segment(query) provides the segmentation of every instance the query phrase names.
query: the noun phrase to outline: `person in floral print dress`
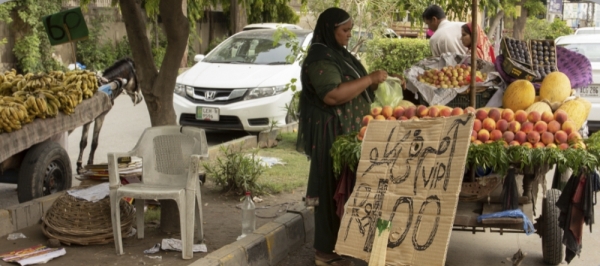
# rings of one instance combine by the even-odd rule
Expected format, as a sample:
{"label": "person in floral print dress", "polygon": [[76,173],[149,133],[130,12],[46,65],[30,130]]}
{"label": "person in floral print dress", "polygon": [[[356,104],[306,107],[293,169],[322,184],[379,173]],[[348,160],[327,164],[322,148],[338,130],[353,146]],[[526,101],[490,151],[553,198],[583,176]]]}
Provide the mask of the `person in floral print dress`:
{"label": "person in floral print dress", "polygon": [[307,192],[305,200],[307,205],[315,207],[315,231],[314,246],[316,250],[315,261],[316,265],[353,265],[351,261],[346,260],[334,253],[341,218],[336,213],[336,206],[334,195],[338,181],[333,172],[333,165],[330,149],[337,136],[359,131],[361,126],[362,117],[370,112],[370,105],[374,98],[374,89],[387,78],[387,73],[381,69],[368,74],[362,64],[344,48],[351,36],[353,22],[348,13],[340,8],[328,8],[318,18],[310,48],[302,66],[301,74],[302,90],[300,98],[300,118],[297,148],[311,159]]}

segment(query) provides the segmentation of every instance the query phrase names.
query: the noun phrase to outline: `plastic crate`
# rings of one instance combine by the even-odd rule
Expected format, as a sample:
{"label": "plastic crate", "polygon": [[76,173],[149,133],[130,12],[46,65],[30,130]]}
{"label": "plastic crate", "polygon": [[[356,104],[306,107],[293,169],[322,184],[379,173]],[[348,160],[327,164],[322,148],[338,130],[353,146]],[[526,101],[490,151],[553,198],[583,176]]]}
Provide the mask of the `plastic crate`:
{"label": "plastic crate", "polygon": [[[475,108],[485,107],[488,102],[492,97],[497,90],[496,88],[491,87],[477,93],[476,96],[476,103]],[[464,94],[459,94],[452,100],[445,106],[454,107],[459,107],[464,109],[470,105],[470,93]],[[429,103],[425,101],[421,94],[419,92],[419,103],[428,107]]]}

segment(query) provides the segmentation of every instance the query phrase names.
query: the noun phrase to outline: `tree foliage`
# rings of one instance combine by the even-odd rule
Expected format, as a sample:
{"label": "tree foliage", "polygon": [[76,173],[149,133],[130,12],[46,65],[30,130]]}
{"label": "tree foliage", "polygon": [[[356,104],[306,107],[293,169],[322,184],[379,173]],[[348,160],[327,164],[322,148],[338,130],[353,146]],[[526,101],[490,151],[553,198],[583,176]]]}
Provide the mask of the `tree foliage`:
{"label": "tree foliage", "polygon": [[13,51],[17,59],[17,67],[20,72],[35,72],[57,70],[64,68],[56,61],[52,57],[53,50],[50,44],[40,17],[60,11],[61,1],[16,0],[0,5],[0,19],[11,26],[11,29],[16,33]]}
{"label": "tree foliage", "polygon": [[533,17],[529,17],[525,29],[525,39],[551,39],[553,40],[561,36],[572,34],[573,30],[567,25],[565,21],[557,18],[551,23],[544,19],[540,19]]}

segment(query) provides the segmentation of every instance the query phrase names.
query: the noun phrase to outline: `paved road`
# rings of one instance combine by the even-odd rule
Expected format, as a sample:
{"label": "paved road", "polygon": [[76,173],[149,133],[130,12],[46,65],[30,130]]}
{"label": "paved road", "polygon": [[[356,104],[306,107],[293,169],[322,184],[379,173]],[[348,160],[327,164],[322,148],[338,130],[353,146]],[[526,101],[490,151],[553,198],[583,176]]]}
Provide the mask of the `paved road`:
{"label": "paved road", "polygon": [[[123,152],[131,150],[135,145],[141,134],[145,128],[150,127],[150,120],[147,108],[144,102],[135,106],[131,102],[130,98],[122,95],[115,100],[114,106],[110,112],[106,116],[103,127],[100,133],[99,144],[95,154],[95,158],[94,163],[100,163],[108,161],[106,156],[108,152]],[[16,188],[17,186],[13,184],[0,184],[0,208],[18,204]],[[79,151],[79,143],[81,139],[81,128],[77,128],[69,135],[68,142],[68,150],[74,174]],[[246,132],[213,132],[207,132],[207,139],[210,146],[215,145],[248,135]],[[83,159],[84,165],[86,164],[91,144],[92,127],[90,129],[88,145],[84,153]],[[79,184],[78,180],[74,178],[73,185]]]}

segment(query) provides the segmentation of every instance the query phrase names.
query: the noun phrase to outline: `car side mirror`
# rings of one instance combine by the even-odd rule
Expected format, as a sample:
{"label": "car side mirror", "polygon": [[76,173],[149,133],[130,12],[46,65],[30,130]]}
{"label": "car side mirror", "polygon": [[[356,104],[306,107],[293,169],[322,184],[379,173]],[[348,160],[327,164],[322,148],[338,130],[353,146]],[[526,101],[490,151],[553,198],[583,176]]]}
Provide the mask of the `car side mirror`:
{"label": "car side mirror", "polygon": [[198,55],[195,55],[194,60],[195,62],[199,62],[203,60],[205,57],[205,55],[200,54],[196,54]]}

